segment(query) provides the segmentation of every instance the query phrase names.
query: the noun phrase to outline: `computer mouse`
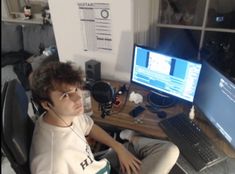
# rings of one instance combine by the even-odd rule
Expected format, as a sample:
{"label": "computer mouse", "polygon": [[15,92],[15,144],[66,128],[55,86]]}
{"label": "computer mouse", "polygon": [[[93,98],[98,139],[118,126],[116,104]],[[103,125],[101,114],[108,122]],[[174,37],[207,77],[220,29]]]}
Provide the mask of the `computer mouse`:
{"label": "computer mouse", "polygon": [[164,111],[158,111],[157,114],[158,117],[162,119],[162,118],[166,118],[167,117],[167,113]]}

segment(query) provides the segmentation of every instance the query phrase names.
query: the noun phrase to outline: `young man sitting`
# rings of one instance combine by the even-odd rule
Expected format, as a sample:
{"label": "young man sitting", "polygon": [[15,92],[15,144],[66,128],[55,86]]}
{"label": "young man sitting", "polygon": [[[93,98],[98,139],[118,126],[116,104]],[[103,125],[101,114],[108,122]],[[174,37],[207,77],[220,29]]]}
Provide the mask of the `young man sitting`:
{"label": "young man sitting", "polygon": [[[92,121],[91,117],[83,115],[83,108],[81,87],[83,78],[80,70],[75,68],[71,63],[51,62],[46,65],[41,66],[32,73],[31,80],[31,88],[33,97],[35,102],[44,108],[45,112],[40,116],[36,122],[30,152],[30,166],[32,174],[101,174],[110,173],[111,165],[113,170],[119,172],[119,167],[123,173],[131,174],[132,173],[161,174],[168,173],[175,163],[180,152],[176,146],[169,142],[135,136],[132,132],[123,132],[123,138],[131,140],[127,149],[120,143],[115,140],[101,128]],[[107,158],[102,159],[98,161],[94,159],[93,155],[85,137],[88,135],[101,143],[105,144],[114,150],[107,154]]]}

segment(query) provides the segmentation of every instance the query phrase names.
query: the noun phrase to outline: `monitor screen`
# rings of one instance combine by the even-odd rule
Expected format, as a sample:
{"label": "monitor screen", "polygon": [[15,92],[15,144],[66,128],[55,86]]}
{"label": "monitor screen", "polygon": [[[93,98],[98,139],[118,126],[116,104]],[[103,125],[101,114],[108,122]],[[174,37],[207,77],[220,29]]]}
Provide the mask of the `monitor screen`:
{"label": "monitor screen", "polygon": [[131,82],[149,88],[154,91],[159,92],[185,100],[191,102],[193,101],[197,84],[199,78],[201,67],[201,63],[197,63],[180,58],[174,57],[164,54],[162,54],[149,48],[137,45],[134,45],[131,78]]}
{"label": "monitor screen", "polygon": [[235,120],[235,84],[212,66],[205,61],[203,61],[202,66],[201,74],[199,80],[198,85],[195,96],[194,103],[195,105],[207,119],[221,134],[235,149],[235,126],[234,128]]}

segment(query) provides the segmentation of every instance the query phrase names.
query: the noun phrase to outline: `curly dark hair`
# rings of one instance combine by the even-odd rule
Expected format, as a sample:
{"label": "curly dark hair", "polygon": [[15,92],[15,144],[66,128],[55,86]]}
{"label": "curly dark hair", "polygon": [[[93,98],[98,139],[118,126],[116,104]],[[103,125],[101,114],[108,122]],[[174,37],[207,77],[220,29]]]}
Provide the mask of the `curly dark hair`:
{"label": "curly dark hair", "polygon": [[83,83],[83,74],[81,69],[79,68],[76,69],[72,64],[72,62],[59,62],[54,61],[46,64],[43,64],[36,69],[33,73],[31,77],[31,84],[30,82],[31,87],[32,95],[34,102],[40,106],[41,106],[41,102],[46,101],[47,101],[53,104],[53,103],[50,97],[50,91],[57,90],[61,90],[62,86],[62,85],[66,84],[71,85],[77,85],[81,87],[82,87]]}

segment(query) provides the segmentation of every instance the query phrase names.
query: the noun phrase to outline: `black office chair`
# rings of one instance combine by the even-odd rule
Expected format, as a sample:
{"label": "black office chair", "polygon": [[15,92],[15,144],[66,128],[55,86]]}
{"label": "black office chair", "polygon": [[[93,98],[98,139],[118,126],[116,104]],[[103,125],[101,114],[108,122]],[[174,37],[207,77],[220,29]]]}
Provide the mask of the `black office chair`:
{"label": "black office chair", "polygon": [[3,152],[8,159],[14,171],[18,174],[30,174],[29,161],[29,152],[34,126],[33,122],[28,115],[28,99],[25,91],[23,87],[19,83],[16,79],[14,79],[5,83],[2,92],[2,114],[1,137],[1,147]]}
{"label": "black office chair", "polygon": [[[1,137],[2,141],[1,143],[1,147],[4,154],[8,159],[12,167],[17,174],[30,174],[29,161],[29,152],[34,126],[33,122],[28,115],[28,98],[24,89],[22,85],[15,79],[5,83],[2,92],[2,114]],[[101,148],[94,154],[95,158],[98,159],[105,154],[109,150]],[[113,129],[103,127],[108,132],[114,134],[115,130]]]}

